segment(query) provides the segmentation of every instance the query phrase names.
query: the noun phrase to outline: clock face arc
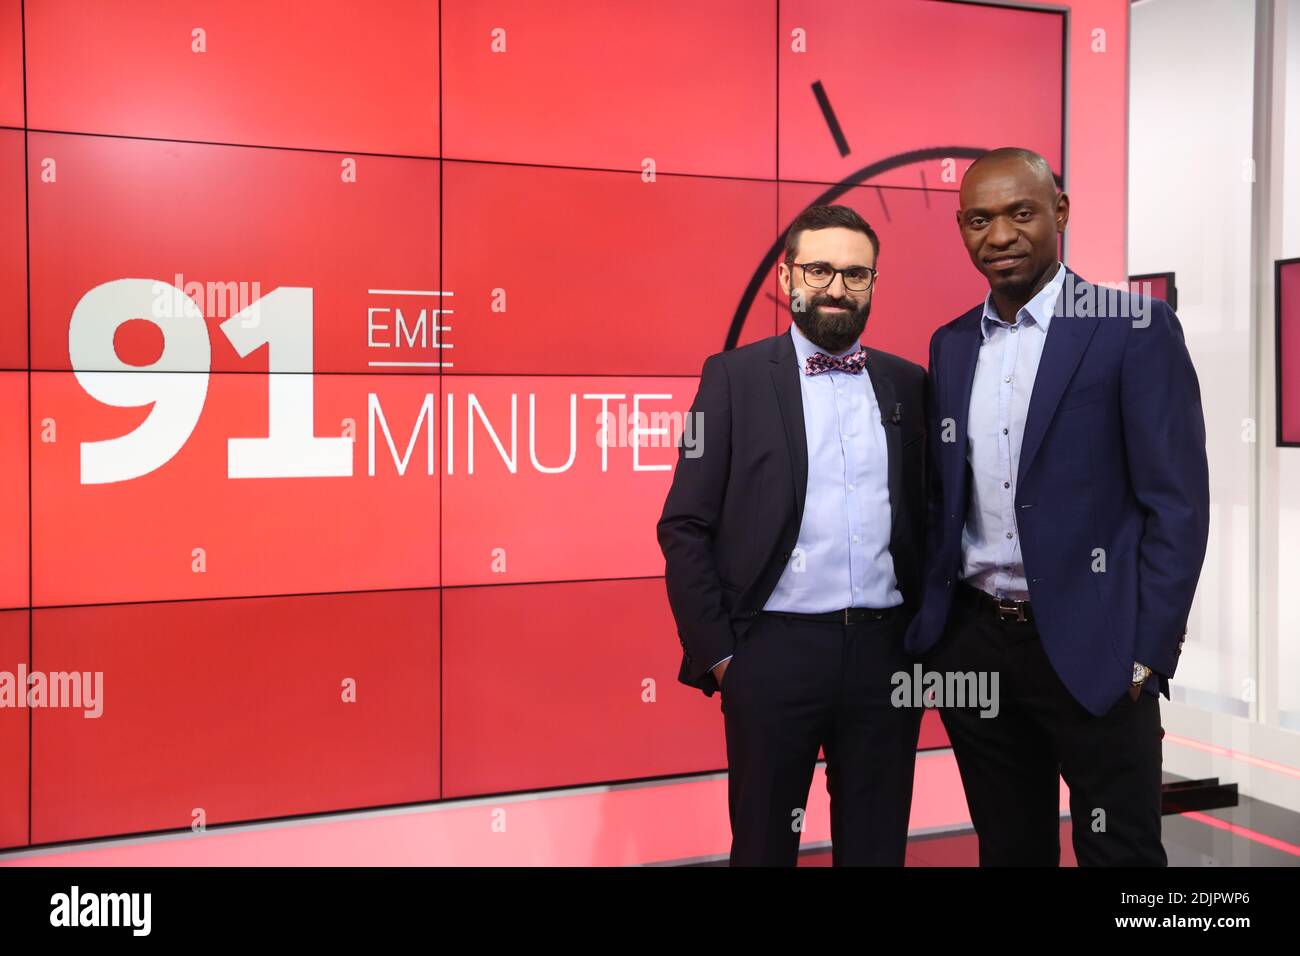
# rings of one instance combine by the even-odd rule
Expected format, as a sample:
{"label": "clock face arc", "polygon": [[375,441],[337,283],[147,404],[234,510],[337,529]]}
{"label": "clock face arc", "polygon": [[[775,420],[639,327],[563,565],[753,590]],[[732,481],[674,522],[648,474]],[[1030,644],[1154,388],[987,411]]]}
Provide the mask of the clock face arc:
{"label": "clock face arc", "polygon": [[[975,159],[987,152],[987,148],[966,146],[939,146],[904,152],[879,160],[861,168],[828,188],[811,202],[809,206],[832,203],[846,192],[892,170],[919,162],[949,159]],[[742,332],[745,320],[769,273],[782,255],[787,224],[780,232],[750,278],[733,315],[724,344],[724,351],[735,348]],[[1063,181],[1058,173],[1052,172],[1058,188],[1063,188]]]}

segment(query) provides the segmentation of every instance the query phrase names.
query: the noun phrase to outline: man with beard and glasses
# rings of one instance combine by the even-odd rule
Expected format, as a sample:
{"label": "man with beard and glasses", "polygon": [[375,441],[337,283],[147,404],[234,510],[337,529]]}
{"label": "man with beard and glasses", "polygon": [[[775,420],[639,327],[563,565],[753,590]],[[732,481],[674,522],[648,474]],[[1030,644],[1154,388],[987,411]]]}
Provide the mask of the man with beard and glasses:
{"label": "man with beard and glasses", "polygon": [[1205,431],[1198,382],[1178,318],[1166,302],[1107,290],[1084,280],[1058,260],[1059,243],[1071,209],[1043,156],[1020,147],[990,150],[970,166],[961,183],[956,223],[972,262],[990,286],[983,302],[935,331],[930,345],[932,497],[924,601],[906,639],[938,672],[998,673],[1001,699],[992,719],[958,703],[942,710],[978,838],[980,865],[1059,865],[1060,777],[1068,784],[1074,851],[1080,866],[1166,865],[1161,839],[1161,731],[1158,698],[1174,674],[1207,544],[1210,505]]}
{"label": "man with beard and glasses", "polygon": [[819,747],[825,752],[834,864],[903,865],[921,710],[891,707],[891,676],[912,666],[901,641],[919,599],[924,512],[925,446],[924,369],[895,355],[860,345],[876,282],[879,241],[871,227],[851,208],[833,205],[807,208],[790,226],[778,272],[793,322],[787,332],[707,357],[691,412],[694,449],[682,448],[657,530],[665,561],[666,588],[684,653],[678,680],[722,698],[728,765],[732,865],[794,865]]}

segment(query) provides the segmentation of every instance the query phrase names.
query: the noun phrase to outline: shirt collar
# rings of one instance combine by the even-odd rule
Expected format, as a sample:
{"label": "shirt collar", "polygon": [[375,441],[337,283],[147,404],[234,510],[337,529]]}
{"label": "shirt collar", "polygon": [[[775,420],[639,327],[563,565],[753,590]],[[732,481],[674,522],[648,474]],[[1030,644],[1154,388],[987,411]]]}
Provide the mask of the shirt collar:
{"label": "shirt collar", "polygon": [[[1058,260],[1058,267],[1051,280],[1028,302],[1022,307],[1018,317],[1021,321],[1030,321],[1041,326],[1044,333],[1048,332],[1056,302],[1059,297],[1066,273],[1063,263]],[[982,336],[986,341],[990,336],[992,331],[991,324],[1009,325],[1013,323],[1003,322],[998,314],[990,292],[986,296],[980,323]]]}
{"label": "shirt collar", "polygon": [[[793,321],[790,326],[790,333],[797,355],[800,369],[806,368],[807,359],[817,352],[827,353],[808,339]],[[859,340],[841,352],[834,353],[833,357],[839,358],[853,354],[860,350],[863,346]]]}

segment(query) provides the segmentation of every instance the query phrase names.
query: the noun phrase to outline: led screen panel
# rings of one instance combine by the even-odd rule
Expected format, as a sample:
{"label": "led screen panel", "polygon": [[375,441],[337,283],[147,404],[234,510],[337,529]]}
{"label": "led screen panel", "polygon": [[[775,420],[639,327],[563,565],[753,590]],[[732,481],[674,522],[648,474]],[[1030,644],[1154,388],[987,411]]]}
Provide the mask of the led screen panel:
{"label": "led screen panel", "polygon": [[649,579],[496,587],[451,588],[444,592],[444,739],[445,795],[449,797],[722,769],[726,756],[717,699],[675,691],[680,656],[677,642],[662,639],[675,628],[664,599],[663,580]]}
{"label": "led screen panel", "polygon": [[0,129],[0,370],[16,370],[27,368],[27,237],[25,188],[23,178],[23,132],[15,130]]}
{"label": "led screen panel", "polygon": [[[854,6],[806,0],[784,0],[780,5],[780,179],[835,183],[856,178],[870,168],[873,182],[911,187],[956,189],[966,165],[982,150],[1017,144],[1039,151],[1059,175],[1062,171],[1064,14],[968,3],[881,0]],[[998,57],[1000,68],[995,73],[978,64],[995,50],[1015,50],[1014,55]]]}
{"label": "led screen panel", "polygon": [[[35,606],[436,586],[439,581],[438,474],[430,469],[429,423],[437,401],[437,378],[406,375],[263,375],[127,372],[86,374],[39,372],[32,374],[32,429],[52,439],[33,442],[33,595]],[[387,440],[400,420],[405,426],[401,440]]]}
{"label": "led screen panel", "polygon": [[437,799],[439,792],[439,647],[437,591],[414,591],[71,608],[34,611],[33,671],[89,675],[76,705],[33,710],[33,841],[39,843],[116,833],[188,828],[247,819]]}
{"label": "led screen panel", "polygon": [[762,293],[746,302],[743,344],[776,332],[775,264],[755,276],[776,228],[776,183],[701,177],[666,177],[647,185],[636,174],[475,163],[444,163],[444,233],[450,238],[444,253],[445,284],[455,297],[445,372],[507,374],[698,375],[704,356],[721,349],[748,283],[758,280]]}
{"label": "led screen panel", "polygon": [[776,7],[742,0],[662,0],[654,4],[579,2],[540,5],[525,0],[443,2],[443,156],[460,159],[621,170],[649,175],[686,174],[773,178],[776,174],[776,63],[772,46]]}
{"label": "led screen panel", "polygon": [[[40,370],[143,368],[160,371],[437,373],[441,354],[433,328],[439,289],[438,162],[384,157],[341,158],[332,154],[64,135],[30,134],[28,172],[31,200],[32,363]],[[128,290],[115,284],[125,279],[144,283]]]}
{"label": "led screen panel", "polygon": [[24,123],[23,92],[23,49],[22,0],[0,0],[0,126],[22,127]]}
{"label": "led screen panel", "polygon": [[[695,379],[543,376],[444,376],[443,579],[448,586],[475,584],[663,575],[664,561],[654,532],[677,455],[675,442],[687,427],[686,416],[698,386]],[[707,441],[706,430],[687,439]]]}
{"label": "led screen panel", "polygon": [[27,393],[28,382],[26,373],[0,372],[0,608],[28,607],[29,603],[29,510]]}
{"label": "led screen panel", "polygon": [[101,3],[78,0],[44,0],[26,5],[27,89],[30,125],[34,128],[183,140],[428,156],[438,155],[439,0],[388,0],[360,8],[345,0],[282,0],[278,3],[129,0]]}
{"label": "led screen panel", "polygon": [[25,610],[0,611],[0,698],[6,702],[0,709],[0,848],[25,845],[28,841],[29,726],[31,710],[22,705],[21,689],[29,669],[28,647],[29,637],[29,612]]}

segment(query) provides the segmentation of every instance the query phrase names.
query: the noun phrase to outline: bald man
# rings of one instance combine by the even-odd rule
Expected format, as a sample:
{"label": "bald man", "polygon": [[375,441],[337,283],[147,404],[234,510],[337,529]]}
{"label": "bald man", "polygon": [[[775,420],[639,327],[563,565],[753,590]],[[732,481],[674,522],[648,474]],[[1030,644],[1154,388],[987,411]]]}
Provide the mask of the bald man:
{"label": "bald man", "polygon": [[981,865],[1059,865],[1059,777],[1069,785],[1073,844],[1080,866],[1167,864],[1161,841],[1161,731],[1158,698],[1174,674],[1206,548],[1209,504],[1205,431],[1197,377],[1177,317],[1166,302],[1114,292],[1084,281],[1057,258],[1071,207],[1042,156],[1023,148],[991,150],[971,165],[961,184],[957,225],[972,262],[990,286],[984,302],[934,332],[929,358],[931,491],[926,577],[921,610],[906,632],[906,646],[942,675],[998,675],[998,706],[976,710],[953,691],[961,682],[945,679],[941,714],[951,740],[978,840]]}

